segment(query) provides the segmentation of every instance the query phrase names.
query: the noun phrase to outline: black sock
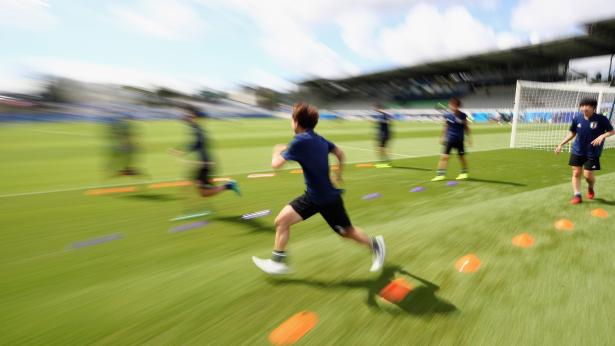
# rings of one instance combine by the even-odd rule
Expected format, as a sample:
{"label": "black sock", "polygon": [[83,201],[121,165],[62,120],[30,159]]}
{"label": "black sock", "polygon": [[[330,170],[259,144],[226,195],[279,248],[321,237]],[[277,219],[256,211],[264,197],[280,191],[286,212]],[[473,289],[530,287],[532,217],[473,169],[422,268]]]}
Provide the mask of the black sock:
{"label": "black sock", "polygon": [[379,246],[375,238],[371,238],[370,241],[371,239],[371,247],[373,252],[376,252],[379,248]]}
{"label": "black sock", "polygon": [[444,169],[438,169],[437,172],[437,176],[444,176],[446,172],[446,170]]}
{"label": "black sock", "polygon": [[284,263],[286,262],[286,255],[285,251],[281,251],[273,250],[271,260],[275,262]]}

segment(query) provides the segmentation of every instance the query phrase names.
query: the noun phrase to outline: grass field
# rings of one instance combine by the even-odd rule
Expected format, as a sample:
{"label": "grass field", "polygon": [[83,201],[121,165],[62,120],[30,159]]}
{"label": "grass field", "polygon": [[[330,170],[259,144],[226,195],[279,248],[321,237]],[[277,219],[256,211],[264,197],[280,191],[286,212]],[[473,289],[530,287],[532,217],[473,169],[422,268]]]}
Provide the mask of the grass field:
{"label": "grass field", "polygon": [[[247,173],[268,171],[272,145],[291,140],[290,126],[286,121],[248,120],[238,122],[213,121],[206,124],[218,163],[216,174],[236,178],[243,190],[243,198],[228,192],[209,201],[199,201],[184,187],[148,190],[147,179],[107,178],[102,170],[106,161],[104,128],[95,124],[13,124],[0,127],[1,168],[0,173],[0,267],[3,279],[0,288],[0,344],[80,344],[267,345],[270,332],[295,313],[306,310],[316,312],[320,321],[298,344],[390,345],[409,344],[502,345],[551,344],[590,345],[615,343],[615,333],[610,329],[615,313],[612,289],[615,285],[615,229],[610,218],[601,219],[590,216],[591,209],[602,208],[615,214],[615,151],[605,151],[598,179],[597,199],[578,206],[569,206],[570,188],[567,155],[556,156],[549,152],[508,150],[509,126],[474,126],[474,146],[468,150],[472,179],[455,186],[430,182],[437,161],[439,125],[406,123],[396,124],[393,146],[394,169],[358,168],[349,163],[345,173],[345,202],[352,221],[372,235],[384,234],[388,249],[386,270],[379,274],[369,273],[370,257],[366,250],[338,238],[318,215],[292,228],[289,252],[295,273],[282,278],[267,278],[251,263],[251,255],[269,256],[273,242],[275,213],[303,191],[302,175],[281,171],[274,178],[248,179]],[[180,123],[163,121],[138,124],[143,152],[141,164],[156,182],[183,178],[187,169],[166,153],[167,148],[187,143],[188,130]],[[351,163],[374,161],[372,124],[322,121],[317,130],[345,150]],[[169,232],[170,228],[195,221],[172,223],[168,219],[198,207],[215,210],[206,226],[179,233]],[[394,278],[405,278],[414,288],[398,306],[382,303],[376,294]],[[139,192],[93,196],[84,194],[90,188],[123,184],[140,186]],[[459,273],[453,264],[468,253],[475,253],[483,263],[476,273]],[[528,250],[511,246],[512,237],[526,231],[537,240]],[[71,244],[120,233],[120,240],[73,249]],[[274,214],[250,221],[240,221],[239,215],[269,208]],[[556,231],[554,221],[567,217],[576,225],[572,232]],[[456,176],[459,164],[453,159],[448,176]],[[362,195],[380,192],[381,198],[363,201]],[[417,185],[427,188],[421,192],[408,192]]]}

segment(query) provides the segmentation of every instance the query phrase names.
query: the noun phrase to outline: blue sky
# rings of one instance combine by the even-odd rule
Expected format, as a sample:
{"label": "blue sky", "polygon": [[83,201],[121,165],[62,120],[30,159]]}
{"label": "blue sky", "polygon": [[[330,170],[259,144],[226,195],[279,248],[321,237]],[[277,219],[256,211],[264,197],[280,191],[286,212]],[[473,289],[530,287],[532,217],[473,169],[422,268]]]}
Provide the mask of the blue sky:
{"label": "blue sky", "polygon": [[292,82],[315,77],[341,77],[455,56],[537,42],[579,33],[579,24],[600,17],[615,16],[611,0],[585,0],[583,7],[604,10],[585,13],[578,10],[575,0],[450,0],[424,1],[401,0],[128,0],[88,1],[48,0],[0,0],[0,40],[2,47],[0,58],[0,90],[18,89],[29,85],[25,78],[39,72],[55,74],[88,81],[130,84],[144,86],[164,85],[187,91],[207,87],[229,90],[238,84],[259,84],[278,89],[292,88]]}

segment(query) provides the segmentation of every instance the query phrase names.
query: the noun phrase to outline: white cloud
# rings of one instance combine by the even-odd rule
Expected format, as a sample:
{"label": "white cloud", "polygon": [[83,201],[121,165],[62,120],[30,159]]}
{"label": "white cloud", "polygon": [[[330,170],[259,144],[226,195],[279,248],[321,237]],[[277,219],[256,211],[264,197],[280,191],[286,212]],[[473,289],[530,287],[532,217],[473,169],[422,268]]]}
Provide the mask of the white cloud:
{"label": "white cloud", "polygon": [[122,67],[104,64],[100,64],[77,60],[69,60],[50,58],[34,58],[26,60],[25,65],[34,71],[38,73],[68,78],[91,83],[112,84],[138,86],[148,88],[165,87],[174,89],[180,91],[190,93],[197,90],[203,86],[202,79],[197,80],[191,77],[172,76],[156,72],[149,71],[123,66]]}
{"label": "white cloud", "polygon": [[202,32],[204,25],[195,12],[195,9],[188,2],[180,0],[140,0],[132,6],[122,5],[114,5],[110,7],[111,13],[125,26],[142,33],[154,37],[169,40],[178,40],[190,38],[197,36]]}
{"label": "white cloud", "polygon": [[471,15],[463,6],[452,6],[441,13],[436,6],[421,4],[412,8],[407,15],[404,22],[396,27],[386,28],[380,34],[379,43],[384,54],[392,61],[402,64],[413,64],[431,60],[463,55],[491,49],[497,46],[497,35],[493,29],[485,25]]}
{"label": "white cloud", "polygon": [[501,32],[496,35],[496,42],[497,48],[502,49],[508,49],[520,46],[527,44],[526,40],[522,39],[520,36],[510,32]]}
{"label": "white cloud", "polygon": [[342,13],[337,19],[337,23],[341,31],[341,36],[346,45],[355,53],[360,56],[372,59],[378,59],[381,57],[376,40],[375,34],[380,24],[378,16],[371,11],[365,8],[357,8]]}
{"label": "white cloud", "polygon": [[585,0],[581,2],[577,0],[521,0],[512,13],[511,20],[511,25],[514,30],[524,32],[533,33],[534,41],[538,41],[569,35],[578,31],[574,29],[574,26],[590,21],[615,16],[615,7],[612,0]]}
{"label": "white cloud", "polygon": [[52,27],[57,23],[57,19],[50,13],[50,6],[48,0],[0,0],[0,26],[5,26],[28,30],[38,31],[47,30]]}
{"label": "white cloud", "polygon": [[331,8],[330,1],[316,0],[312,3],[305,1],[285,1],[271,0],[267,1],[231,0],[230,4],[255,23],[260,32],[260,44],[268,55],[272,57],[281,68],[293,72],[289,74],[298,74],[331,78],[350,75],[358,73],[359,69],[341,56],[332,48],[318,40],[306,23],[315,19],[323,8]]}
{"label": "white cloud", "polygon": [[297,89],[297,85],[294,83],[264,70],[259,69],[255,69],[248,73],[248,77],[244,82],[250,85],[256,85],[261,86],[275,90],[280,91],[294,91]]}

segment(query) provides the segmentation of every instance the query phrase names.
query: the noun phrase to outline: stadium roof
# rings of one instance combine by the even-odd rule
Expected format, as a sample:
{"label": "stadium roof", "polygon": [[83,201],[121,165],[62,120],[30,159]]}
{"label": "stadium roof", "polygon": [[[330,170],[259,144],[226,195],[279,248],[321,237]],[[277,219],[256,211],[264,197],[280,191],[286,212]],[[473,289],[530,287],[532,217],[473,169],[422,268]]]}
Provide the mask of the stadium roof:
{"label": "stadium roof", "polygon": [[509,69],[531,65],[536,66],[548,66],[562,63],[566,64],[572,59],[604,55],[615,53],[615,18],[591,23],[585,25],[586,34],[579,36],[561,39],[540,44],[531,45],[456,58],[425,63],[417,65],[371,73],[353,77],[333,80],[325,79],[319,79],[306,81],[300,84],[306,86],[317,86],[331,82],[350,84],[387,80],[398,78],[412,78],[424,76],[476,71]]}

